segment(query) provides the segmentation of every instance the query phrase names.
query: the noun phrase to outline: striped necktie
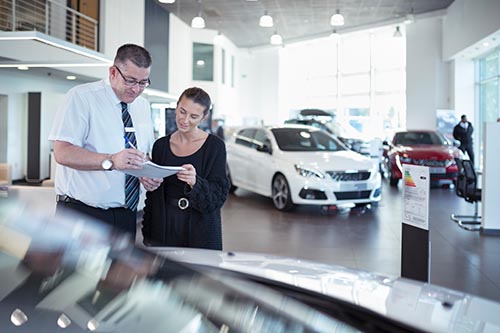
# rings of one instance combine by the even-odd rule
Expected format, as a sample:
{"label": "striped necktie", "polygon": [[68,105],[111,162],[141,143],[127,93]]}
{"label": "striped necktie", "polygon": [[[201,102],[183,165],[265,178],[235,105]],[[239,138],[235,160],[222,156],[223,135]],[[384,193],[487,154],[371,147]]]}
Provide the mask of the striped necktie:
{"label": "striped necktie", "polygon": [[[131,210],[136,210],[139,198],[139,181],[137,177],[130,175],[126,174],[125,183],[125,206]],[[128,111],[128,107],[126,103],[121,102],[122,112],[122,117],[123,123],[125,128],[133,128],[133,123],[130,115]],[[137,147],[135,132],[131,131],[125,131],[125,135],[128,139],[131,144]],[[126,143],[124,148],[132,148],[127,146],[129,145]]]}

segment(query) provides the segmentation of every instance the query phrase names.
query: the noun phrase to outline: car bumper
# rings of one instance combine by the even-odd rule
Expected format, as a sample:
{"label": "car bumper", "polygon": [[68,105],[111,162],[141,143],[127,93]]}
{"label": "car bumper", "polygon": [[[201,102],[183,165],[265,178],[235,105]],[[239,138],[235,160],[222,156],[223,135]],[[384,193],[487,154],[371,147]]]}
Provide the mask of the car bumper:
{"label": "car bumper", "polygon": [[366,203],[377,202],[381,200],[381,177],[379,172],[372,172],[371,177],[365,181],[351,181],[347,182],[338,181],[334,181],[328,178],[323,179],[315,178],[307,178],[304,182],[304,178],[297,177],[294,182],[290,182],[291,197],[294,204],[305,205],[337,205],[355,203]]}

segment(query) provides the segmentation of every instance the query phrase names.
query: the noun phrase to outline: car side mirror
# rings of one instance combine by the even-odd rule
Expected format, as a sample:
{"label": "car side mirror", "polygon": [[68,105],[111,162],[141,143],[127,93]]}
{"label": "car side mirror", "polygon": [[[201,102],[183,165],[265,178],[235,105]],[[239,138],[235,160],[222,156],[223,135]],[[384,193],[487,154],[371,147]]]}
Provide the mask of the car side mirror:
{"label": "car side mirror", "polygon": [[272,148],[268,145],[266,144],[261,145],[263,146],[259,146],[255,149],[260,152],[264,152],[270,154],[272,154]]}

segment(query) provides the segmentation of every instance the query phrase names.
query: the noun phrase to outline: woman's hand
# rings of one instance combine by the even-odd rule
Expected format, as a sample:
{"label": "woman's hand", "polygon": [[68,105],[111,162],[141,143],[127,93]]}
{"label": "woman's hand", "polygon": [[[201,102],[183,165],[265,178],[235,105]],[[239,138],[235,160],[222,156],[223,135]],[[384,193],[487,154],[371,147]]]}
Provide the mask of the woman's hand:
{"label": "woman's hand", "polygon": [[156,178],[140,177],[139,180],[140,182],[147,191],[153,191],[157,189],[162,183],[163,182],[163,178]]}
{"label": "woman's hand", "polygon": [[196,170],[192,164],[185,164],[181,166],[186,170],[179,171],[177,174],[177,178],[181,181],[187,183],[192,189],[196,183]]}

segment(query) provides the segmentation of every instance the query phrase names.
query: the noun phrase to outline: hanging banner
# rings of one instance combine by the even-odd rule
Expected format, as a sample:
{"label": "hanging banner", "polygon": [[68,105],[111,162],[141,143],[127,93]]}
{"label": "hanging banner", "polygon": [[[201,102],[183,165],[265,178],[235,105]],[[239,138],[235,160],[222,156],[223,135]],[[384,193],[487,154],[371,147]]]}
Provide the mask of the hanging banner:
{"label": "hanging banner", "polygon": [[430,180],[429,167],[414,165],[403,164],[403,223],[408,224],[421,229],[429,230],[429,198]]}

